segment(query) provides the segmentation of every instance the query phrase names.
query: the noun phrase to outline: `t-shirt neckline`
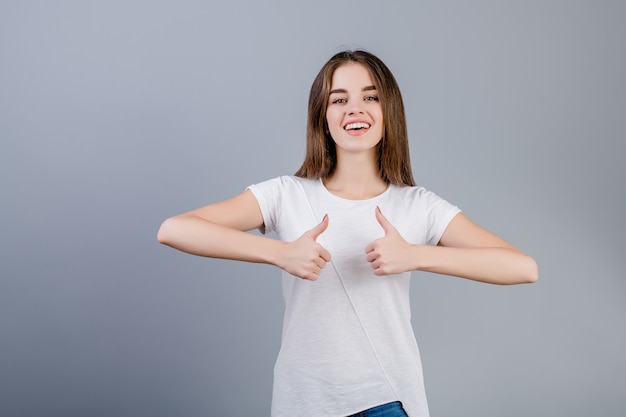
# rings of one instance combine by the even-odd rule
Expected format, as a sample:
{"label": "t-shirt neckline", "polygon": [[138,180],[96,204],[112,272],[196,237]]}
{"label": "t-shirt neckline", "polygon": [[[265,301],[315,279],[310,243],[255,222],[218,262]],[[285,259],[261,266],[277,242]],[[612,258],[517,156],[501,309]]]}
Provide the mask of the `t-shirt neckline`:
{"label": "t-shirt neckline", "polygon": [[347,202],[369,202],[374,201],[383,197],[388,194],[390,190],[392,185],[389,183],[383,192],[373,197],[365,199],[350,199],[339,196],[335,194],[328,190],[323,182],[322,178],[319,178],[318,181],[319,186],[321,187],[325,194],[337,200]]}

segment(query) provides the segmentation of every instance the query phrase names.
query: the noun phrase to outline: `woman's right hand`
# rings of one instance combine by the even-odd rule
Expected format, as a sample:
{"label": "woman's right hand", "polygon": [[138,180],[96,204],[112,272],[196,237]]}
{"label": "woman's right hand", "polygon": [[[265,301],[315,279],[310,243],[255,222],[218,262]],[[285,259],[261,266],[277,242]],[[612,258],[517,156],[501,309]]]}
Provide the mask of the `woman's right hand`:
{"label": "woman's right hand", "polygon": [[285,244],[281,260],[278,266],[293,275],[308,280],[315,281],[322,270],[331,259],[330,253],[321,245],[315,240],[327,229],[329,222],[328,215],[325,215],[321,223],[304,233],[301,237],[294,241]]}
{"label": "woman's right hand", "polygon": [[331,259],[330,253],[315,240],[327,229],[329,221],[327,216],[317,225],[294,241],[289,243],[248,232],[247,231],[264,227],[262,214],[257,201],[251,191],[247,190],[239,195],[230,199],[208,205],[195,210],[172,217],[163,222],[159,230],[157,239],[161,243],[191,254],[208,257],[270,264],[279,267],[291,274],[307,280],[316,280],[320,272]]}

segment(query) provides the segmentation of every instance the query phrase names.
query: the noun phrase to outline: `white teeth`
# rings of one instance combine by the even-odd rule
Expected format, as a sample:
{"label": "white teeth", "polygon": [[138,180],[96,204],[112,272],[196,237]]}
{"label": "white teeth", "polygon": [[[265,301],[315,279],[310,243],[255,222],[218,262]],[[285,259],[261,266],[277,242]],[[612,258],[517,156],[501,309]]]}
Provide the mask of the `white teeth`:
{"label": "white teeth", "polygon": [[345,128],[345,130],[351,130],[365,128],[369,128],[370,126],[370,125],[366,123],[358,122],[359,123],[354,123],[348,124]]}

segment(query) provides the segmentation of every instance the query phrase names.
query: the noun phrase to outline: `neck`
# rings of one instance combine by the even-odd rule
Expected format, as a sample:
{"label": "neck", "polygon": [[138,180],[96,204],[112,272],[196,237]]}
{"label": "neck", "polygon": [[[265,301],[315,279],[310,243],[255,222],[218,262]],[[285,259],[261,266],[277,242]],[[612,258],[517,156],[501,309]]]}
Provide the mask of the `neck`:
{"label": "neck", "polygon": [[323,179],[323,183],[330,192],[343,198],[356,200],[372,198],[382,193],[386,189],[388,184],[380,177],[378,165],[375,154],[365,155],[342,155],[338,155],[337,165],[333,173],[328,177]]}

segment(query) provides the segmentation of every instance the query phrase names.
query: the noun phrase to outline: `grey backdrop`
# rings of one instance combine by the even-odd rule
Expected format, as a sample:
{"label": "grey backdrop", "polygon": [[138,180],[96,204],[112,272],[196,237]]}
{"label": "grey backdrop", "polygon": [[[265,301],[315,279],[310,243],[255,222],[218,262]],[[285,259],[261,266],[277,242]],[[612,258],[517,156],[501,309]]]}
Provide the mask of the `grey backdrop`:
{"label": "grey backdrop", "polygon": [[469,216],[533,255],[540,265],[540,281],[532,286],[496,287],[438,275],[414,274],[412,294],[414,325],[422,353],[432,417],[623,416],[626,411],[626,286],[624,279],[626,108],[626,7],[624,1],[336,1],[135,1],[1,1],[0,6],[0,194],[0,416],[269,416],[273,364],[279,347],[282,307],[278,270],[273,267],[195,258],[159,245],[154,236],[164,218],[238,193],[251,183],[296,171],[303,157],[306,103],[310,82],[326,59],[344,47],[363,47],[379,55],[397,76],[407,107],[414,173],[419,182],[463,208]]}

